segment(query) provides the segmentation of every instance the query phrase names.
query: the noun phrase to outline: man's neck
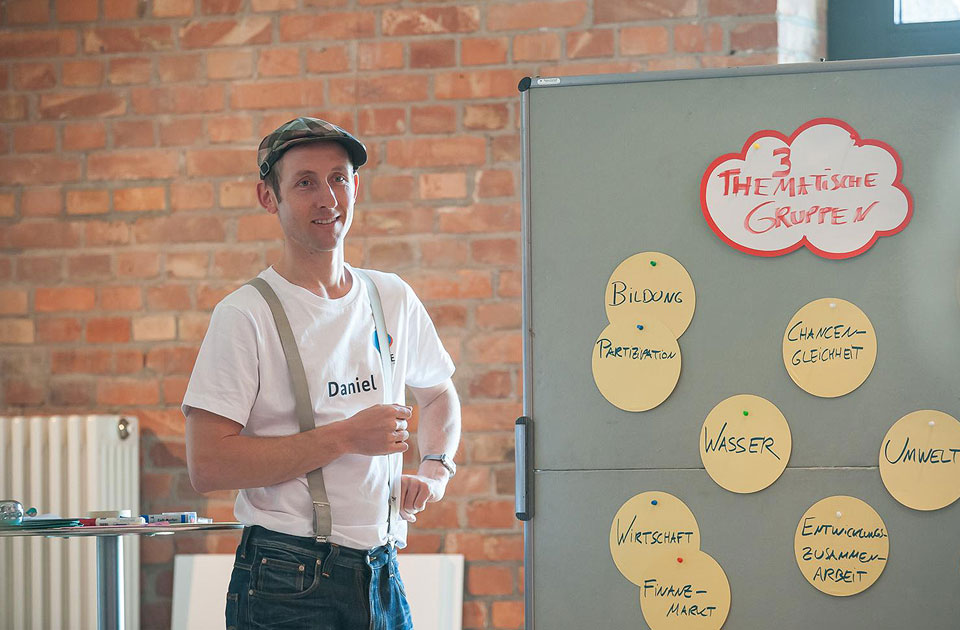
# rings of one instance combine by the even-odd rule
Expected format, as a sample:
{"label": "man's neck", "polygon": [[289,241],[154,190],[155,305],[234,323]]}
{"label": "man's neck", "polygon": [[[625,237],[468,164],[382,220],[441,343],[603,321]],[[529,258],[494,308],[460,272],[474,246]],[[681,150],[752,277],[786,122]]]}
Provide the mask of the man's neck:
{"label": "man's neck", "polygon": [[297,257],[285,249],[280,261],[273,266],[274,270],[285,279],[293,284],[300,286],[321,297],[332,299],[340,298],[347,294],[352,286],[353,280],[347,272],[344,262],[342,249],[338,247],[335,251],[314,253]]}

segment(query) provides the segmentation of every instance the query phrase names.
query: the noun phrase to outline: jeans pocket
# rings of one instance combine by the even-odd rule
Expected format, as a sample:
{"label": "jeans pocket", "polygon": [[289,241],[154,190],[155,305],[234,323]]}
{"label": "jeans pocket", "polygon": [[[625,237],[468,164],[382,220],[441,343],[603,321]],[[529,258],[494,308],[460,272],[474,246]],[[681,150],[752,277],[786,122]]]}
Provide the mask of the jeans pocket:
{"label": "jeans pocket", "polygon": [[226,630],[236,630],[239,624],[238,617],[238,593],[227,592],[226,597],[226,605],[225,609],[226,625]]}
{"label": "jeans pocket", "polygon": [[315,558],[294,553],[288,550],[258,545],[252,570],[250,596],[273,599],[281,599],[302,597],[307,595],[319,586],[320,572]]}
{"label": "jeans pocket", "polygon": [[391,560],[389,570],[390,592],[384,599],[385,617],[388,621],[386,627],[392,630],[412,630],[414,626],[411,617],[405,586],[401,578],[396,560]]}
{"label": "jeans pocket", "polygon": [[406,599],[406,592],[404,584],[400,576],[399,566],[396,560],[391,560],[392,565],[390,574],[397,586],[399,590],[401,595]]}

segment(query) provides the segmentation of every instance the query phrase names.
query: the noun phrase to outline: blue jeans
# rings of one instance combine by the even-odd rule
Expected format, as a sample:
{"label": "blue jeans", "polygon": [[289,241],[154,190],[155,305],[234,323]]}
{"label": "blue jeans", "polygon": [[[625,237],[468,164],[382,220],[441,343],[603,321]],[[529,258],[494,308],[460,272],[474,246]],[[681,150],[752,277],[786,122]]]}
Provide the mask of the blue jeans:
{"label": "blue jeans", "polygon": [[327,543],[317,543],[313,538],[293,536],[254,526],[244,528],[227,594],[226,613],[227,630],[281,629],[288,630],[310,629],[321,630],[412,630],[413,626],[403,584],[399,575],[395,550],[385,545],[372,550],[358,550]]}

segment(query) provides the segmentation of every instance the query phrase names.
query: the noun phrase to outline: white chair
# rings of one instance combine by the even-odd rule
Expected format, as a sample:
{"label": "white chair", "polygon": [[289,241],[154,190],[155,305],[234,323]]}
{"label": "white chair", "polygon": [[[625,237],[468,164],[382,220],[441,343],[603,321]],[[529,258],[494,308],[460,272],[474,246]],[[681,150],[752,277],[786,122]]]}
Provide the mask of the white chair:
{"label": "white chair", "polygon": [[[399,553],[398,560],[416,630],[462,630],[463,556],[452,554],[409,554]],[[225,626],[224,614],[225,596],[228,586],[234,558],[232,554],[175,555],[171,629],[179,630],[214,630]]]}
{"label": "white chair", "polygon": [[463,591],[464,557],[458,554],[405,554],[401,552],[398,556],[398,562],[416,630],[462,630],[462,601]]}
{"label": "white chair", "polygon": [[178,630],[225,629],[225,618],[224,613],[227,591],[233,566],[234,554],[182,554],[175,556],[171,629]]}

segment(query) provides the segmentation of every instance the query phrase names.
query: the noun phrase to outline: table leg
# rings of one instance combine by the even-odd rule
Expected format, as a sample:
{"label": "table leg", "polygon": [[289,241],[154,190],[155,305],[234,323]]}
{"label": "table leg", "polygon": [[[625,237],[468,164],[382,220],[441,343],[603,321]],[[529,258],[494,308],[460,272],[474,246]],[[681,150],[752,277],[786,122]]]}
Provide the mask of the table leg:
{"label": "table leg", "polygon": [[97,536],[97,588],[98,610],[98,630],[124,630],[123,556],[121,536]]}

